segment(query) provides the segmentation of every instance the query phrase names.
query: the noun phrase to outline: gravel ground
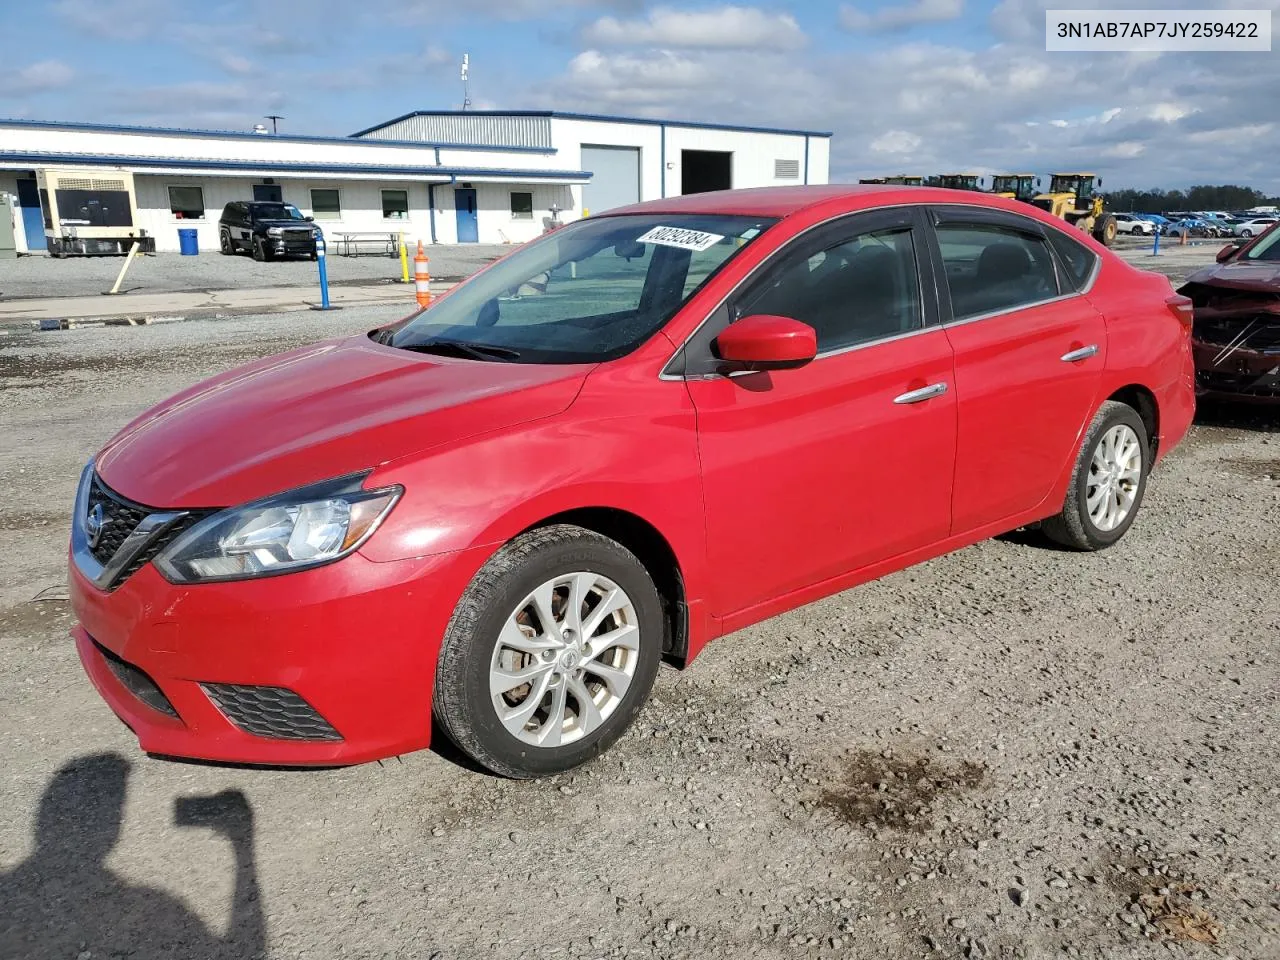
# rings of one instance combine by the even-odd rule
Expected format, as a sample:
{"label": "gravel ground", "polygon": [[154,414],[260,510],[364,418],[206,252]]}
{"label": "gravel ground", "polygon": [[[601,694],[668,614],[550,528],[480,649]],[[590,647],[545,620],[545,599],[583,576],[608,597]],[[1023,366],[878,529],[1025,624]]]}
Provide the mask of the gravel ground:
{"label": "gravel ground", "polygon": [[253,357],[391,318],[394,309],[16,335],[0,340],[0,802],[0,957],[545,958],[1081,958],[1117,960],[1194,956],[1263,960],[1280,957],[1280,764],[1277,756],[1280,523],[1280,418],[1273,412],[1211,408],[1152,480],[1139,522],[1117,548],[1088,557],[1045,547],[1034,536],[1011,533],[718,640],[683,674],[665,668],[637,725],[605,758],[575,773],[533,783],[503,782],[467,768],[450,750],[335,771],[259,771],[149,760],[92,690],[65,635],[71,620],[60,595],[72,488],[82,461],[128,417],[186,384]]}
{"label": "gravel ground", "polygon": [[[216,251],[202,251],[197,257],[185,257],[175,253],[162,253],[138,258],[130,267],[122,287],[133,292],[153,292],[316,285],[317,265],[303,258],[258,263],[248,256],[224,257]],[[112,287],[124,261],[118,257],[89,257],[58,260],[45,256],[23,256],[16,260],[0,261],[0,297],[11,299],[58,296],[96,296]],[[440,280],[458,280],[513,248],[508,245],[439,245],[427,248],[432,278]],[[401,277],[400,260],[382,256],[343,257],[330,254],[327,262],[330,284],[367,283]]]}

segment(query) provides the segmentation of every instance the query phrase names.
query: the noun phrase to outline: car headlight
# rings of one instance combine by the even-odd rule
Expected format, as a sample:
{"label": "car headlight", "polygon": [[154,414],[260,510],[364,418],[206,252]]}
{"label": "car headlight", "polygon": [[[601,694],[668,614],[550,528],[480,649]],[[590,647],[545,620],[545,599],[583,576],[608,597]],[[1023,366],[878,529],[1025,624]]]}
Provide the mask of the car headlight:
{"label": "car headlight", "polygon": [[268,236],[277,237],[282,236],[283,228],[279,227],[270,227],[267,231]]}
{"label": "car headlight", "polygon": [[297,571],[333,562],[354,552],[370,537],[404,492],[400,485],[365,491],[361,485],[367,472],[300,488],[213,514],[196,524],[166,547],[153,561],[164,577],[175,584],[245,579]]}

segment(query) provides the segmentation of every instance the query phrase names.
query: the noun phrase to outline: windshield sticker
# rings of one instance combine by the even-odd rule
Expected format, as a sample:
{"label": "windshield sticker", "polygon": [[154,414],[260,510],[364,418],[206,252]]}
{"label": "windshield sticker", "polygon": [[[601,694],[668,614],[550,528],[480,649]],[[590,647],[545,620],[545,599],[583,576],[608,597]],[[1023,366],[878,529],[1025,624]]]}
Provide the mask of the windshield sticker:
{"label": "windshield sticker", "polygon": [[685,249],[697,252],[705,251],[723,239],[723,235],[688,229],[664,226],[659,226],[652,229],[637,239],[638,243],[645,243]]}

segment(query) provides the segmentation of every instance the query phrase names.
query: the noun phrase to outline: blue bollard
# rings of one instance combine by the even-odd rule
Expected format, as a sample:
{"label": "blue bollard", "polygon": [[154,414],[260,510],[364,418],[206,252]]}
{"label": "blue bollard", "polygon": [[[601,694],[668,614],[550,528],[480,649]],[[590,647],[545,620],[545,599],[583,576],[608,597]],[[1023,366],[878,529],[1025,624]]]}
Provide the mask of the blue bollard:
{"label": "blue bollard", "polygon": [[1158,227],[1154,233],[1154,243],[1152,255],[1159,255],[1160,239],[1161,234]]}
{"label": "blue bollard", "polygon": [[316,240],[316,248],[321,294],[321,306],[317,309],[326,310],[330,309],[326,259],[326,244],[322,233],[318,233]]}

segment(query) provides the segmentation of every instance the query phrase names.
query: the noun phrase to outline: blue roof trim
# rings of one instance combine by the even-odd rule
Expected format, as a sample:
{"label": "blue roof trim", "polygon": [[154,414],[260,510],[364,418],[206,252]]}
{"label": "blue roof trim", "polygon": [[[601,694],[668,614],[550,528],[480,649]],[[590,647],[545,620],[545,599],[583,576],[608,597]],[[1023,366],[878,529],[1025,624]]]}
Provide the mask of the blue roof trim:
{"label": "blue roof trim", "polygon": [[383,174],[397,176],[477,177],[492,176],[535,179],[574,180],[590,179],[593,174],[589,171],[546,170],[437,166],[433,165],[411,166],[366,164],[292,163],[198,159],[185,160],[159,157],[134,157],[128,156],[7,151],[0,150],[0,162],[26,163],[38,166],[65,164],[105,164],[136,167],[214,169],[235,170],[250,173],[259,172],[282,173],[294,172]]}
{"label": "blue roof trim", "polygon": [[817,131],[673,120],[614,116],[558,111],[453,111],[417,110],[351,134],[352,138],[358,138],[400,122],[419,116],[466,116],[555,118],[618,123],[680,127],[738,132],[774,134],[831,138],[834,134],[829,131]]}
{"label": "blue roof trim", "polygon": [[360,135],[342,136],[320,136],[260,134],[242,132],[74,122],[0,118],[0,126],[8,125],[42,129],[62,129],[75,131],[176,136],[204,139],[225,139],[350,145],[354,143],[365,145],[423,148],[444,148],[539,154],[556,154],[556,148],[523,146],[497,146],[481,144],[435,141],[355,140]]}

